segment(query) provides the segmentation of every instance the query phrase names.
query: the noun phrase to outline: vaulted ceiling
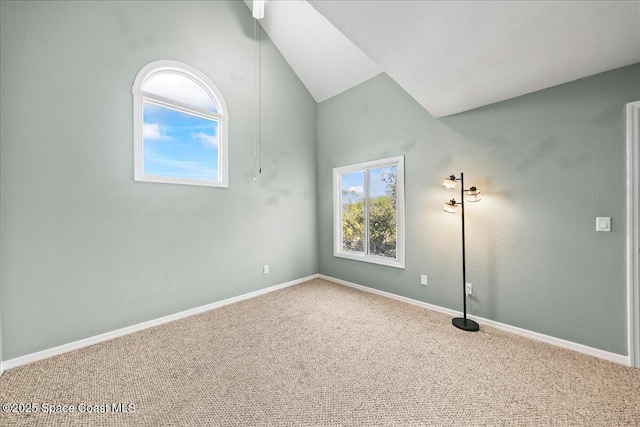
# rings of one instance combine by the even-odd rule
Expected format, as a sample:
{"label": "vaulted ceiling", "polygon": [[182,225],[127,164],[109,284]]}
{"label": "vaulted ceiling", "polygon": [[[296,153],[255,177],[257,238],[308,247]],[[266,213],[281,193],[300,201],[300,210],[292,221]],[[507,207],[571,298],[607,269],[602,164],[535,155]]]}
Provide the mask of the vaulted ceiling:
{"label": "vaulted ceiling", "polygon": [[341,0],[281,1],[267,0],[265,7],[265,17],[260,23],[315,99],[321,102],[384,71],[436,118],[446,116],[522,95],[634,63],[640,62],[640,1],[421,1]]}

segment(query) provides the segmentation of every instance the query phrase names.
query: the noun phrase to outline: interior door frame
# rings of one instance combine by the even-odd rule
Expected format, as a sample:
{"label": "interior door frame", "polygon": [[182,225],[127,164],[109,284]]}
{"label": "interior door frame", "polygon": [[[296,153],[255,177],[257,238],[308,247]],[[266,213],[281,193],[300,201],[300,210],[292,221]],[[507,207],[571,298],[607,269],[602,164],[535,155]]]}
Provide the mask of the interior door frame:
{"label": "interior door frame", "polygon": [[627,302],[628,308],[628,342],[629,362],[631,367],[640,368],[640,222],[639,218],[640,214],[640,101],[626,104],[627,114],[627,278],[628,298]]}

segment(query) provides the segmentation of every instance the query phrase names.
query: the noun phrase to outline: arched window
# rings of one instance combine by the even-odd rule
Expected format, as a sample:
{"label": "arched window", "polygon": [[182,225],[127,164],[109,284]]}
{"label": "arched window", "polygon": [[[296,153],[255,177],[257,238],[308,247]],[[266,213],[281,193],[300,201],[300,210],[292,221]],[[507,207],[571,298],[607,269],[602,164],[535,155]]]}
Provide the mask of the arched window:
{"label": "arched window", "polygon": [[164,61],[149,63],[137,75],[132,89],[134,97],[134,180],[139,181],[221,187],[228,187],[227,109],[222,95],[211,81],[202,73],[190,66],[174,61]]}

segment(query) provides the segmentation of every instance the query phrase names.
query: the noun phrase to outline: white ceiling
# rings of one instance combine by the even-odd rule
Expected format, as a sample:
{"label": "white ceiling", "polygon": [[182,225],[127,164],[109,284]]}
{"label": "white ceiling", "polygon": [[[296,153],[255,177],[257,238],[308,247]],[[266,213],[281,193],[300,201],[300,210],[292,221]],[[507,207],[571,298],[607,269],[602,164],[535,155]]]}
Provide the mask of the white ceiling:
{"label": "white ceiling", "polygon": [[640,1],[385,1],[381,0],[303,1],[270,1],[266,2],[264,18],[261,24],[318,103],[384,71],[435,117],[442,117],[529,93],[640,61]]}
{"label": "white ceiling", "polygon": [[[260,24],[283,55],[286,60],[317,102],[323,101],[356,85],[382,72],[380,68],[306,1],[272,1],[265,2],[264,18],[260,20]],[[252,0],[244,0],[248,7],[252,7]]]}

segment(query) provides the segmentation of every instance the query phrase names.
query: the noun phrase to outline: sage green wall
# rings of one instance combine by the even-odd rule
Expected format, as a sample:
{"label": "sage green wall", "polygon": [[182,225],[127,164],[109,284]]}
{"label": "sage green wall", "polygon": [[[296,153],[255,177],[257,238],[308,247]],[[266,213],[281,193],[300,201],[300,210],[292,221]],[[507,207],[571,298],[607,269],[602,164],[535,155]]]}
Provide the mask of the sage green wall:
{"label": "sage green wall", "polygon": [[[253,19],[244,2],[203,1],[199,2],[1,2],[1,168],[3,356],[5,360],[316,273],[317,266],[315,171],[317,105],[269,39],[263,42],[263,174],[253,183],[254,67]],[[137,72],[147,63],[161,59],[177,60],[196,67],[214,81],[225,98],[229,111],[230,189],[133,182],[132,85]],[[262,264],[270,264],[271,274],[262,275]]]}
{"label": "sage green wall", "polygon": [[[453,195],[440,186],[443,176],[464,171],[469,184],[481,186],[485,198],[467,209],[468,281],[475,285],[469,312],[505,323],[626,355],[625,210],[625,142],[624,103],[640,99],[639,64],[436,121],[386,75],[381,75],[317,106],[268,38],[263,48],[263,175],[253,183],[254,44],[251,11],[241,2],[0,2],[0,168],[2,351],[5,360],[318,272],[450,308],[461,309],[460,217],[442,213],[441,205]],[[222,189],[133,182],[131,83],[141,67],[157,59],[179,60],[198,68],[213,79],[225,97],[230,113],[230,189]],[[407,268],[403,270],[334,258],[332,252],[331,168],[399,154],[406,154]],[[595,233],[595,216],[612,216],[613,233]],[[429,287],[419,286],[419,274],[429,275]],[[272,266],[270,275],[262,275],[263,263]]]}
{"label": "sage green wall", "polygon": [[[457,194],[440,186],[445,176],[463,171],[467,184],[482,188],[484,200],[467,206],[467,281],[474,285],[469,311],[478,316],[620,354],[627,354],[626,310],[625,103],[640,100],[640,65],[634,65],[450,117],[435,120],[386,75],[381,75],[318,105],[318,185],[320,273],[449,308],[462,311],[461,235],[460,216],[443,213],[442,204]],[[332,168],[401,154],[405,155],[407,241],[405,270],[332,257]],[[595,232],[595,216],[612,216],[612,233]],[[420,286],[420,274],[428,274],[429,286]]]}

